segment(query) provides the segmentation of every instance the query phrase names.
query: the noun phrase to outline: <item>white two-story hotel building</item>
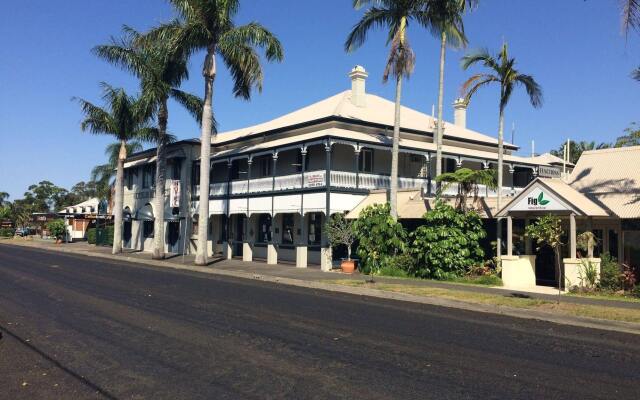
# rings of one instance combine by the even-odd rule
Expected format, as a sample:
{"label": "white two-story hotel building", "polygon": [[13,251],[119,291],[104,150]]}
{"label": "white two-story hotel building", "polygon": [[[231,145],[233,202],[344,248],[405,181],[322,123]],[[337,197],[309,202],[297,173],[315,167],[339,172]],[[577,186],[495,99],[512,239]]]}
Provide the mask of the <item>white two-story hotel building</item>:
{"label": "white two-story hotel building", "polygon": [[[185,140],[170,145],[168,150],[167,193],[164,210],[153,210],[153,198],[155,149],[132,155],[125,164],[125,207],[124,248],[151,251],[154,214],[165,213],[165,250],[170,253],[192,252],[199,245],[196,238],[198,201],[209,201],[209,241],[205,244],[211,256],[240,257],[246,261],[263,259],[271,264],[283,261],[294,262],[297,266],[320,265],[325,270],[330,268],[331,252],[322,229],[327,215],[351,211],[372,192],[388,189],[390,184],[391,152],[394,112],[394,103],[365,91],[367,72],[358,65],[349,73],[351,89],[267,122],[241,129],[217,134],[211,144],[211,178],[209,183],[199,182],[199,140]],[[435,121],[433,117],[403,106],[401,113],[399,172],[399,188],[427,200],[435,195]],[[454,105],[454,123],[444,122],[443,157],[443,172],[462,167],[476,169],[497,167],[498,141],[493,137],[466,128],[466,103],[458,100]],[[517,146],[505,142],[504,171],[504,196],[514,196],[536,177],[559,177],[562,171],[562,160],[549,154],[533,157],[514,156]],[[493,218],[496,192],[482,188],[479,193],[484,199],[483,218]],[[179,207],[169,207],[169,190],[172,180],[180,181]],[[198,199],[199,184],[209,184],[209,199]],[[421,218],[413,208],[411,215],[403,215],[403,206],[399,204],[401,219]],[[455,195],[457,189],[451,186],[445,195]]]}

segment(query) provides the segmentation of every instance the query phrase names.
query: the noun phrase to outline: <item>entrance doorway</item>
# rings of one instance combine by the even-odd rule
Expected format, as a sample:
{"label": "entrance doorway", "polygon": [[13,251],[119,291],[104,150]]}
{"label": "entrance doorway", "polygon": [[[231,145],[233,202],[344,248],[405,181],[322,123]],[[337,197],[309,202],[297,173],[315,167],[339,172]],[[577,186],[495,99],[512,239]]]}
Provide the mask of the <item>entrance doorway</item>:
{"label": "entrance doorway", "polygon": [[536,285],[545,286],[557,286],[557,281],[556,272],[557,268],[556,263],[556,257],[553,248],[547,245],[543,245],[536,253],[535,267]]}
{"label": "entrance doorway", "polygon": [[132,221],[130,220],[125,220],[123,224],[123,247],[129,249],[131,248],[132,228]]}
{"label": "entrance doorway", "polygon": [[233,245],[233,252],[234,256],[243,257],[243,244],[245,233],[245,222],[246,216],[242,214],[237,214],[233,220],[233,231],[232,235]]}
{"label": "entrance doorway", "polygon": [[168,221],[167,237],[168,251],[170,253],[176,253],[174,254],[180,253],[179,243],[180,235],[180,221]]}

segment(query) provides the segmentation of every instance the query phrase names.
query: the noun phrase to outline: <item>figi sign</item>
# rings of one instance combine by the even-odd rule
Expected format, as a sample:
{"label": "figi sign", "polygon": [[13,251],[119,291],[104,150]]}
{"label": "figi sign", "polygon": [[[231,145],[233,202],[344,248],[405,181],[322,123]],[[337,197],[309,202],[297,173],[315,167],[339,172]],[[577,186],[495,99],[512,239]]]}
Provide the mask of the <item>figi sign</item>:
{"label": "figi sign", "polygon": [[559,200],[554,196],[550,194],[550,191],[542,187],[538,186],[533,188],[524,196],[519,199],[516,204],[509,208],[510,211],[564,211],[569,210],[565,203]]}

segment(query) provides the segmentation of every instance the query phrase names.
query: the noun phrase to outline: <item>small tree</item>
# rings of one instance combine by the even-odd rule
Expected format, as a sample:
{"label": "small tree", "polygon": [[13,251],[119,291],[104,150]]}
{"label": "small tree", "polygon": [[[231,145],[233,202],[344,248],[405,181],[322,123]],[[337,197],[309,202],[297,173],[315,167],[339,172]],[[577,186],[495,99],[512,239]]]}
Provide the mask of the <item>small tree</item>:
{"label": "small tree", "polygon": [[347,248],[347,259],[351,262],[351,256],[352,246],[356,238],[354,231],[352,228],[352,223],[345,218],[343,214],[334,214],[328,221],[325,226],[326,233],[329,241],[332,247],[340,245],[345,245]]}
{"label": "small tree", "polygon": [[58,240],[62,240],[64,237],[66,233],[66,226],[64,220],[60,219],[50,221],[47,225],[47,228],[52,236],[56,238]]}
{"label": "small tree", "polygon": [[386,265],[388,259],[403,253],[406,247],[407,235],[402,225],[393,219],[390,212],[390,205],[386,203],[382,205],[375,205],[366,207],[360,214],[359,218],[353,223],[353,229],[359,242],[358,246],[357,253],[361,261],[361,272],[373,275],[377,274],[381,267]]}
{"label": "small tree", "polygon": [[[447,189],[452,184],[457,183],[459,188],[456,207],[461,211],[465,212],[467,208],[467,199],[472,193],[474,205],[478,202],[479,185],[485,185],[490,189],[497,189],[497,184],[494,170],[474,170],[467,168],[460,168],[454,172],[448,173],[444,173],[436,177],[436,182],[440,183],[445,182],[440,191]],[[438,195],[441,195],[439,190]]]}
{"label": "small tree", "polygon": [[552,215],[545,215],[530,225],[527,225],[525,229],[525,234],[536,241],[538,251],[545,243],[553,249],[556,261],[558,281],[558,291],[560,295],[563,275],[561,270],[560,247],[563,243],[561,241],[562,234],[563,232],[560,218]]}

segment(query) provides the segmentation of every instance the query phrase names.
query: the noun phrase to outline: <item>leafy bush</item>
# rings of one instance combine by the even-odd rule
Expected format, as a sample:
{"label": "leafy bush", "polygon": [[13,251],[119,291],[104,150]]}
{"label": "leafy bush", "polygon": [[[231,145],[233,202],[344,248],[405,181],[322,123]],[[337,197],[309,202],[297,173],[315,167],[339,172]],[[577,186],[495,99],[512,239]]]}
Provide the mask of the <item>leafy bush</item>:
{"label": "leafy bush", "polygon": [[55,237],[57,239],[62,239],[65,237],[66,231],[66,225],[64,220],[60,219],[56,219],[47,223],[47,230],[50,232],[51,236]]}
{"label": "leafy bush", "polygon": [[387,203],[382,205],[375,205],[367,207],[361,212],[359,217],[353,224],[353,228],[358,240],[358,246],[357,253],[360,258],[360,268],[361,272],[369,274],[377,274],[381,268],[388,265],[390,258],[402,254],[406,246],[407,234],[402,225],[393,219],[390,214],[390,205]]}
{"label": "leafy bush", "polygon": [[0,237],[13,237],[15,233],[15,230],[11,228],[0,228]]}
{"label": "leafy bush", "polygon": [[382,276],[395,277],[405,278],[409,277],[409,274],[405,270],[398,268],[394,266],[386,265],[387,266],[383,266],[379,269],[378,274]]}
{"label": "leafy bush", "polygon": [[493,286],[502,286],[503,282],[501,278],[495,274],[493,275],[485,275],[475,276],[467,275],[463,277],[453,278],[449,280],[459,283],[463,283],[480,285]]}
{"label": "leafy bush", "polygon": [[601,256],[601,269],[599,285],[600,289],[614,292],[622,289],[621,278],[621,270],[617,260],[608,253],[603,253]]}
{"label": "leafy bush", "polygon": [[414,274],[419,277],[426,278],[447,279],[464,275],[470,268],[483,262],[484,253],[478,241],[486,236],[479,216],[475,211],[465,212],[457,211],[453,207],[439,202],[433,210],[426,213],[424,217],[426,224],[417,228],[412,234],[412,253],[415,259],[415,267]]}
{"label": "leafy bush", "polygon": [[582,259],[581,264],[578,270],[579,285],[589,290],[595,289],[597,287],[598,275],[598,269],[596,266],[596,264],[589,260]]}
{"label": "leafy bush", "polygon": [[89,244],[95,244],[96,242],[96,228],[91,228],[87,230],[87,240]]}

